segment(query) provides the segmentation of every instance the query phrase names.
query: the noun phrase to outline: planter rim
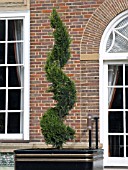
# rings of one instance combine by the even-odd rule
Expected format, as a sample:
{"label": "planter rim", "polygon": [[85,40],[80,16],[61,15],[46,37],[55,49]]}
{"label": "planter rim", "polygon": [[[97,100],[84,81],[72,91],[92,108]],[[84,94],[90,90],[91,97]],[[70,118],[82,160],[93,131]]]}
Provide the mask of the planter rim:
{"label": "planter rim", "polygon": [[102,149],[62,149],[58,150],[60,149],[47,148],[45,149],[41,148],[35,149],[36,148],[32,148],[30,149],[23,149],[15,150],[14,153],[17,154],[26,154],[24,153],[29,154],[33,153],[38,154],[42,154],[40,153],[45,154],[55,154],[53,153],[57,154],[61,154],[59,153],[64,154],[68,154],[66,153],[73,154],[78,154],[91,153],[89,154],[97,152],[101,152],[104,150]]}

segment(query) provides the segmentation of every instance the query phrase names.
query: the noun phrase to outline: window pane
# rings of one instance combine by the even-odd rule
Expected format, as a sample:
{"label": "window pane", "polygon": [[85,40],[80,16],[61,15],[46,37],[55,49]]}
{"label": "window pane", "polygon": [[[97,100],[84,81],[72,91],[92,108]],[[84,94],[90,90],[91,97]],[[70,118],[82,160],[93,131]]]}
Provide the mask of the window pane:
{"label": "window pane", "polygon": [[0,133],[5,133],[5,113],[0,113]]}
{"label": "window pane", "polygon": [[21,94],[21,90],[13,89],[15,90],[9,90],[8,93],[8,109],[11,110],[20,110],[20,106]]}
{"label": "window pane", "polygon": [[6,67],[0,67],[0,87],[5,87],[6,85]]}
{"label": "window pane", "polygon": [[6,96],[5,98],[6,95],[5,90],[0,90],[0,110],[5,110],[5,102]]}
{"label": "window pane", "polygon": [[125,84],[128,85],[128,65],[126,65],[125,68]]}
{"label": "window pane", "polygon": [[8,120],[7,133],[20,133],[20,113],[8,113]]}
{"label": "window pane", "polygon": [[128,112],[126,112],[126,133],[128,133]]}
{"label": "window pane", "polygon": [[16,50],[15,55],[17,65],[18,64],[23,64],[23,43],[21,42],[17,42],[16,45]]}
{"label": "window pane", "polygon": [[125,89],[126,93],[125,91],[126,97],[126,109],[128,109],[128,88]]}
{"label": "window pane", "polygon": [[123,109],[123,89],[121,88],[108,88],[108,103],[109,109]]}
{"label": "window pane", "polygon": [[[127,52],[127,39],[125,35],[119,35],[121,34],[115,31],[114,30],[113,28],[113,32],[110,34],[109,39],[107,42],[107,46],[106,50],[108,50],[108,52],[113,53],[120,53]],[[112,44],[112,48],[111,46]],[[119,32],[119,29],[118,30]]]}
{"label": "window pane", "polygon": [[15,54],[16,43],[9,43],[8,46],[8,59],[7,63],[10,64],[16,64],[16,56],[15,58],[16,52]]}
{"label": "window pane", "polygon": [[0,64],[5,64],[5,43],[0,43]]}
{"label": "window pane", "polygon": [[109,135],[109,154],[108,152],[109,157],[124,157],[124,137],[120,135],[121,136],[115,135]]}
{"label": "window pane", "polygon": [[5,33],[5,20],[0,20],[0,34],[1,32],[0,37],[0,41],[5,41],[5,36],[6,38]]}
{"label": "window pane", "polygon": [[109,126],[108,132],[111,133],[123,133],[123,112],[116,112],[112,111],[114,112],[109,112],[108,123],[108,128]]}
{"label": "window pane", "polygon": [[23,20],[9,20],[8,23],[8,39],[9,41],[16,40],[23,40]]}
{"label": "window pane", "polygon": [[112,86],[115,85],[115,80],[116,76],[115,76],[118,69],[119,68],[115,65],[108,65],[108,86]]}
{"label": "window pane", "polygon": [[23,43],[9,43],[8,46],[8,59],[7,63],[10,64],[22,64],[23,62]]}
{"label": "window pane", "polygon": [[14,66],[12,67],[8,67],[8,73],[9,71],[8,76],[8,86],[11,87],[20,87],[21,83],[21,67],[20,66],[18,67],[19,66],[15,67]]}
{"label": "window pane", "polygon": [[117,70],[116,80],[115,84],[118,85],[123,85],[123,66],[121,65],[122,66],[118,66],[118,72]]}
{"label": "window pane", "polygon": [[123,66],[121,65],[108,65],[108,86],[124,85],[123,84]]}
{"label": "window pane", "polygon": [[128,136],[126,136],[126,157],[128,157]]}

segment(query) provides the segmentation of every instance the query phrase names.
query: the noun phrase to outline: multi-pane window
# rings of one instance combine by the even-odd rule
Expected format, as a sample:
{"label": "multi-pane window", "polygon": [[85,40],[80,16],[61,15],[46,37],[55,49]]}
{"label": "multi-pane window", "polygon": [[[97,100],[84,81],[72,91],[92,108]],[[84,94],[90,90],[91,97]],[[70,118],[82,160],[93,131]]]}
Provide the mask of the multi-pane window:
{"label": "multi-pane window", "polygon": [[128,99],[127,101],[128,95],[128,78],[127,74],[128,70],[128,65],[126,64],[117,64],[115,65],[108,65],[108,128],[109,148],[109,156],[112,157],[127,157],[128,153],[128,146],[126,145],[127,135],[128,137],[127,123]]}
{"label": "multi-pane window", "polygon": [[[20,139],[24,139],[25,127],[28,123],[25,123],[25,115],[26,113],[26,118],[28,122],[27,114],[28,110],[26,112],[24,101],[25,88],[27,89],[29,88],[24,86],[26,85],[28,86],[26,81],[25,78],[25,74],[29,74],[29,70],[28,72],[23,71],[26,70],[24,69],[28,70],[27,66],[28,58],[28,52],[29,46],[27,50],[25,48],[29,41],[29,33],[28,35],[28,39],[24,39],[26,32],[24,28],[25,28],[26,21],[25,20],[25,16],[21,16],[23,17],[5,17],[0,18],[0,97],[0,139]],[[27,105],[28,103],[28,97],[26,96]],[[26,56],[27,60],[25,58]],[[28,41],[27,43],[25,42]],[[3,138],[2,137],[3,134]]]}
{"label": "multi-pane window", "polygon": [[101,117],[100,115],[101,125],[101,135],[104,148],[104,166],[128,166],[128,11],[125,11],[110,22],[107,27],[102,37],[100,49],[100,109]]}

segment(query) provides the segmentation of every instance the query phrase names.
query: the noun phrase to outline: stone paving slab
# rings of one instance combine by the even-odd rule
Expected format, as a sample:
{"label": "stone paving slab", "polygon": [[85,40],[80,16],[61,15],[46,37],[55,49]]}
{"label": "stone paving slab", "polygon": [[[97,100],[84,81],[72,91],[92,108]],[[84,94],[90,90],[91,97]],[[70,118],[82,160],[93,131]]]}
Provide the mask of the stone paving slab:
{"label": "stone paving slab", "polygon": [[14,167],[0,167],[0,170],[14,170]]}

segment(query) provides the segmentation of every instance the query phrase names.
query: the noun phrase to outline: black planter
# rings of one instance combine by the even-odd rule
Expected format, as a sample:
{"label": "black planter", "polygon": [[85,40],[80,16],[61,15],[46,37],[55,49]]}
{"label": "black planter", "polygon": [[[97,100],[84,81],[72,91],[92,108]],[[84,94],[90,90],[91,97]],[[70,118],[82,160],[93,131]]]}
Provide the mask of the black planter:
{"label": "black planter", "polygon": [[90,149],[71,149],[73,150],[65,149],[61,150],[45,149],[25,149],[23,150],[18,150],[14,151],[15,155],[15,170],[103,170],[103,150],[99,149],[92,150]]}

